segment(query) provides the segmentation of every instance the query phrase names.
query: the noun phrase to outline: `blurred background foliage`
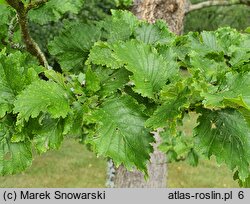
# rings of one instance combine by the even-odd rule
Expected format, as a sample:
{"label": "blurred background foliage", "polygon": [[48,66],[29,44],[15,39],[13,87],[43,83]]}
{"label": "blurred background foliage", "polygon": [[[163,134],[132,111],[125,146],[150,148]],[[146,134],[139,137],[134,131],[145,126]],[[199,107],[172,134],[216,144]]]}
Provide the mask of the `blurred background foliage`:
{"label": "blurred background foliage", "polygon": [[63,16],[60,21],[56,22],[51,22],[44,25],[40,25],[34,22],[30,22],[31,35],[39,45],[42,49],[46,56],[50,65],[54,67],[59,69],[55,60],[49,53],[47,49],[48,44],[54,37],[58,35],[63,27],[63,21],[71,21],[90,24],[101,20],[111,15],[111,9],[129,9],[132,4],[133,0],[85,0],[80,11],[77,14],[67,13]]}
{"label": "blurred background foliage", "polygon": [[[250,26],[250,7],[245,5],[234,5],[230,6],[215,6],[204,8],[200,10],[195,11],[188,13],[185,19],[184,33],[186,33],[190,31],[196,31],[200,32],[204,30],[215,30],[220,27],[231,26],[229,27],[235,28],[238,30],[244,30],[248,27]],[[190,0],[193,4],[205,1],[203,0]]]}
{"label": "blurred background foliage", "polygon": [[[190,31],[197,31],[199,32],[205,30],[215,30],[219,27],[223,27],[228,26],[235,28],[239,30],[243,30],[250,25],[250,7],[245,5],[232,5],[230,6],[214,6],[191,12],[186,15],[185,21],[184,32],[186,33]],[[132,0],[87,0],[84,4],[82,9],[77,16],[77,18],[84,22],[97,21],[102,19],[111,14],[109,9],[129,9],[132,4]],[[190,0],[190,2],[194,4],[197,3],[205,1],[203,0]]]}
{"label": "blurred background foliage", "polygon": [[[73,14],[68,12],[57,22],[52,22],[42,25],[31,21],[30,23],[31,33],[36,42],[38,43],[47,56],[51,65],[54,66],[55,62],[53,58],[52,59],[47,50],[47,46],[48,42],[58,35],[63,26],[63,21],[78,21],[84,23],[92,23],[103,19],[111,14],[110,9],[130,9],[132,4],[133,0],[85,0],[80,10],[77,14]],[[234,5],[230,6],[214,6],[191,12],[186,15],[184,29],[184,33],[191,31],[215,30],[219,27],[229,26],[237,29],[238,30],[244,30],[250,26],[250,7],[243,5]],[[0,14],[1,20],[0,25],[1,27],[0,32],[0,36],[2,43],[7,41],[4,36],[7,32],[8,27],[6,23],[10,21],[14,14],[13,12],[0,5]],[[205,0],[190,0],[192,4],[197,3],[204,1]],[[16,33],[18,33],[18,26],[16,29]],[[19,40],[17,37],[15,39]]]}

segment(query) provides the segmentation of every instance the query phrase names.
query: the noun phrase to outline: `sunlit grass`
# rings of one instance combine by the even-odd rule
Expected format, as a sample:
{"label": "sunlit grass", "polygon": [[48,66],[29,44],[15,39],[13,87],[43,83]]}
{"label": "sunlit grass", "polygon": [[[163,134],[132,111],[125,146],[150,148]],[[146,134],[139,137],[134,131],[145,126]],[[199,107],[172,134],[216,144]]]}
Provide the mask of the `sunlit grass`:
{"label": "sunlit grass", "polygon": [[105,181],[105,161],[102,159],[97,159],[95,155],[87,150],[84,146],[79,144],[75,141],[70,140],[66,140],[62,148],[58,151],[52,151],[40,156],[36,156],[31,167],[23,173],[17,175],[2,177],[0,177],[0,187],[47,187],[65,187],[78,188],[84,187],[89,188],[98,187],[104,187]]}
{"label": "sunlit grass", "polygon": [[168,187],[173,188],[231,188],[235,187],[235,188],[239,187],[237,182],[233,180],[233,175],[231,171],[229,171],[227,167],[223,165],[219,167],[214,160],[210,161],[206,160],[201,160],[197,167],[193,167],[185,162],[173,163],[169,165],[169,175]]}

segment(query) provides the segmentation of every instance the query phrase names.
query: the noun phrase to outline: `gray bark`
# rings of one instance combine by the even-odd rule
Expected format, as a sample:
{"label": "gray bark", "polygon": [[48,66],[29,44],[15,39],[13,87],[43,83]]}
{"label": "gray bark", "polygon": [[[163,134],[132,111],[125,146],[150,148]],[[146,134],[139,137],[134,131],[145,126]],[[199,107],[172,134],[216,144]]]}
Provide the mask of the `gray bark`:
{"label": "gray bark", "polygon": [[185,0],[135,0],[134,3],[133,11],[138,18],[147,20],[149,22],[154,23],[157,19],[161,19],[166,21],[171,31],[177,34],[181,34],[183,29],[183,23],[185,14],[189,1]]}
{"label": "gray bark", "polygon": [[[122,165],[116,170],[114,180],[114,186],[122,188],[133,188],[137,187],[148,188],[163,188],[167,186],[167,174],[166,155],[158,150],[157,147],[160,143],[160,139],[159,134],[154,134],[157,142],[154,146],[154,151],[151,157],[150,162],[148,165],[149,178],[146,182],[142,173],[136,170],[132,171],[127,171]],[[133,10],[134,14],[140,19],[146,20],[151,23],[153,23],[158,19],[165,20],[168,24],[171,31],[177,34],[181,34],[183,29],[183,24],[187,2],[186,0],[135,0]]]}
{"label": "gray bark", "polygon": [[136,170],[131,171],[127,171],[124,166],[120,166],[116,171],[115,177],[114,180],[115,187],[122,188],[165,188],[167,185],[167,170],[166,159],[166,155],[158,150],[157,147],[160,143],[160,137],[158,133],[155,133],[155,135],[156,143],[152,146],[154,146],[154,150],[153,154],[151,154],[150,162],[148,166],[149,179],[145,181],[143,173],[140,172]]}

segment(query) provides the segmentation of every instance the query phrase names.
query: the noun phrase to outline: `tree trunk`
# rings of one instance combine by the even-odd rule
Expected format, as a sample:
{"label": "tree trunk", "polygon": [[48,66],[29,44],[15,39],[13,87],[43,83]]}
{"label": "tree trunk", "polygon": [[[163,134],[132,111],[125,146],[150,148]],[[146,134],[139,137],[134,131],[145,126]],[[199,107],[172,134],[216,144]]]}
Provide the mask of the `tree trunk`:
{"label": "tree trunk", "polygon": [[127,171],[124,166],[120,166],[116,171],[114,182],[115,187],[122,188],[165,188],[167,184],[167,170],[166,159],[166,155],[158,150],[157,147],[160,143],[160,137],[158,132],[154,133],[154,135],[156,142],[153,146],[154,150],[153,154],[151,154],[150,162],[148,166],[149,179],[146,181],[144,178],[144,174],[136,170],[132,171]]}
{"label": "tree trunk", "polygon": [[[157,151],[157,147],[160,143],[160,138],[158,133],[155,133],[155,137],[157,142],[154,146],[154,151],[151,157],[149,165],[148,166],[149,178],[146,182],[142,173],[136,170],[132,171],[127,171],[122,165],[116,170],[114,180],[114,186],[120,188],[163,188],[167,186],[167,176],[166,155],[158,150]],[[134,4],[133,11],[136,16],[140,19],[146,20],[151,23],[153,23],[158,19],[165,20],[168,24],[170,30],[178,35],[182,33],[183,27],[183,22],[185,14],[185,11],[187,4],[186,0],[134,0]]]}
{"label": "tree trunk", "polygon": [[171,31],[177,34],[181,34],[183,29],[183,24],[185,13],[188,8],[189,1],[187,0],[134,0],[134,4],[133,11],[136,16],[140,19],[142,19],[146,20],[151,23],[154,23],[157,19],[161,19],[166,21]]}

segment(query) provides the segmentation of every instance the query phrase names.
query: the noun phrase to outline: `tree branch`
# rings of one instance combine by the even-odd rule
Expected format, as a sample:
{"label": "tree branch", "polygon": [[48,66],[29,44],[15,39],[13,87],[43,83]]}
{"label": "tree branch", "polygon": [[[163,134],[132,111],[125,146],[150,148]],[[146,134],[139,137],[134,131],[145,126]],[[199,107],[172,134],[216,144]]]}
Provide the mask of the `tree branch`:
{"label": "tree branch", "polygon": [[195,4],[191,4],[190,3],[189,8],[186,13],[192,12],[193,11],[198,10],[209,7],[216,6],[229,6],[239,4],[243,4],[249,6],[250,6],[250,0],[210,0],[202,2]]}
{"label": "tree branch", "polygon": [[41,50],[37,43],[35,42],[31,36],[29,31],[28,20],[28,15],[27,17],[28,11],[27,7],[25,7],[25,6],[21,0],[6,0],[9,5],[15,9],[18,17],[18,21],[21,29],[22,38],[25,44],[26,48],[27,51],[34,56],[39,60],[40,64],[48,69],[50,69],[50,67],[44,54]]}
{"label": "tree branch", "polygon": [[18,17],[16,14],[15,17],[13,17],[9,24],[8,33],[8,43],[10,44],[11,48],[16,49],[17,49],[21,50],[25,48],[24,46],[19,44],[20,43],[15,43],[13,39],[15,30],[17,23]]}
{"label": "tree branch", "polygon": [[17,0],[6,0],[7,3],[16,10],[18,10],[20,5],[24,6],[22,2]]}
{"label": "tree branch", "polygon": [[28,8],[26,8],[28,12],[29,10],[37,8],[48,2],[48,0],[38,0],[34,2],[30,2],[27,7]]}

